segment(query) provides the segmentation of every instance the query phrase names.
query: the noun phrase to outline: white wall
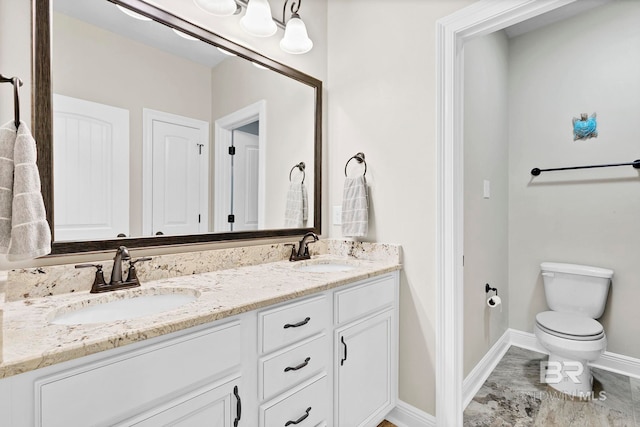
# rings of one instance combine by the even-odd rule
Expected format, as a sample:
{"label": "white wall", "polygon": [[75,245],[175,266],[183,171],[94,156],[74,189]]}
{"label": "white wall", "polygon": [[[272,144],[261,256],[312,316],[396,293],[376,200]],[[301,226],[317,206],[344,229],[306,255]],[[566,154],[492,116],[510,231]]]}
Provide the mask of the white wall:
{"label": "white wall", "polygon": [[[435,99],[436,95],[435,56],[435,21],[468,5],[472,1],[454,0],[417,1],[413,0],[328,0],[328,104],[329,205],[339,205],[341,201],[345,162],[358,151],[365,152],[368,167],[367,178],[370,185],[370,229],[366,240],[399,243],[403,248],[403,265],[400,293],[400,399],[431,414],[435,412],[435,354],[436,290],[435,275],[436,217],[436,172]],[[329,229],[332,237],[341,237],[341,228],[332,225]]]}
{"label": "white wall", "polygon": [[[508,244],[508,120],[508,40],[503,30],[469,41],[464,48],[464,240],[464,376],[469,373],[507,329],[509,316]],[[501,307],[491,308],[486,304],[487,295],[484,288],[486,283],[497,289],[504,303]],[[490,198],[484,198],[484,180],[490,182]]]}
{"label": "white wall", "polygon": [[[630,167],[545,173],[535,179],[530,176],[532,167],[544,168],[607,163],[630,162],[639,158],[637,122],[640,115],[640,1],[617,1],[566,21],[512,39],[510,45],[510,127],[509,166],[510,327],[531,332],[536,313],[547,309],[539,268],[541,261],[569,262],[611,268],[616,271],[603,320],[608,339],[608,351],[640,358],[640,341],[638,337],[640,289],[638,282],[640,267],[636,238],[640,233],[640,179],[638,171]],[[599,137],[585,141],[572,141],[572,117],[594,112],[598,113]]]}

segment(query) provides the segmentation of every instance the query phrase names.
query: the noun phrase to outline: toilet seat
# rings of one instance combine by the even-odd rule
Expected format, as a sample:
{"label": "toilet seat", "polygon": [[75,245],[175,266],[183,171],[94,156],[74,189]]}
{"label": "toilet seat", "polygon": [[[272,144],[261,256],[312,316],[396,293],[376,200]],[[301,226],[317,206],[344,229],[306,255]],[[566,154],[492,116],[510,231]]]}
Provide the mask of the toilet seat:
{"label": "toilet seat", "polygon": [[536,314],[536,324],[541,330],[556,337],[579,341],[593,341],[601,339],[604,335],[604,330],[601,324],[594,319],[584,316],[573,314],[550,311],[547,311]]}

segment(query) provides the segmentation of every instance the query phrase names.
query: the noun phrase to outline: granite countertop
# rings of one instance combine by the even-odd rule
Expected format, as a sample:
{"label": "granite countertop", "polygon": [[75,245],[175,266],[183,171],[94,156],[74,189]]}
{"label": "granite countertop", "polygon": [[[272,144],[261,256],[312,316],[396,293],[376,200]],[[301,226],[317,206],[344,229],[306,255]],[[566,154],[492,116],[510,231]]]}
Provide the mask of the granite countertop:
{"label": "granite countertop", "polygon": [[[95,294],[84,291],[13,301],[4,304],[3,346],[3,357],[0,366],[0,379],[14,375],[199,325],[337,287],[359,280],[398,270],[402,267],[397,260],[370,260],[332,255],[320,255],[309,261],[296,262],[280,261],[143,282],[140,288]],[[107,323],[76,325],[58,325],[49,323],[59,311],[69,307],[89,305],[96,300],[103,302],[134,296],[174,292],[191,293],[199,296],[196,300],[172,310],[153,315]],[[300,267],[310,263],[328,263],[353,264],[353,270],[332,272],[315,272],[303,271]]]}

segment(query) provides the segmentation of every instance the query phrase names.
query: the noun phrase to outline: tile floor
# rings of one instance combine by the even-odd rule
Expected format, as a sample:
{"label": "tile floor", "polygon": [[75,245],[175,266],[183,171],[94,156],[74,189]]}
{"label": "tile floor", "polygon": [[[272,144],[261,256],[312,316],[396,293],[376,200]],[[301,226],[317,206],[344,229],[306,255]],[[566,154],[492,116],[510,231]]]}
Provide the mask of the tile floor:
{"label": "tile floor", "polygon": [[590,401],[570,400],[539,382],[540,362],[547,359],[547,355],[515,347],[511,347],[464,411],[464,427],[488,426],[495,427],[511,426],[515,427],[534,426],[588,427],[615,426],[640,427],[640,380],[598,369],[593,368],[595,398]]}

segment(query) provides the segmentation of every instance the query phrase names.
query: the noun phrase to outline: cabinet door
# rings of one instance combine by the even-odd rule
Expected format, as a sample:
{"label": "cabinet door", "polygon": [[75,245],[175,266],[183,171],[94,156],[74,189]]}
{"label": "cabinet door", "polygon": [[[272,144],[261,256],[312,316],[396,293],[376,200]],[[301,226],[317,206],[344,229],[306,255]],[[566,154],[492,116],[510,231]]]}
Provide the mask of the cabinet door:
{"label": "cabinet door", "polygon": [[380,419],[393,405],[393,343],[392,338],[393,310],[389,310],[367,318],[336,331],[336,386],[337,390],[336,403],[336,425],[357,427],[375,425]]}
{"label": "cabinet door", "polygon": [[239,386],[239,376],[204,387],[132,419],[118,425],[120,426],[153,427],[165,426],[180,427],[241,427],[241,400]]}

